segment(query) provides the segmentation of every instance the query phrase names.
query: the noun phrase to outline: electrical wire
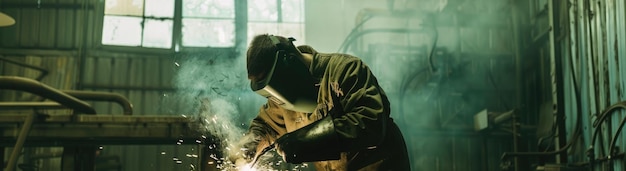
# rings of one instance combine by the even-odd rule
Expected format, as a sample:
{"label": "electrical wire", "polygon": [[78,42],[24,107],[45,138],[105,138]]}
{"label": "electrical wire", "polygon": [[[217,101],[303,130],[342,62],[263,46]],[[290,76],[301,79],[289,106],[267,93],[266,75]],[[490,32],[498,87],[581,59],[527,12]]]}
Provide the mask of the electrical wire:
{"label": "electrical wire", "polygon": [[362,20],[361,21],[361,22],[356,25],[350,32],[346,37],[340,46],[337,52],[344,52],[347,50],[342,51],[342,49],[347,49],[347,46],[349,42],[348,40],[351,40],[354,35],[357,31],[359,29],[370,19],[372,18],[372,16],[368,16]]}
{"label": "electrical wire", "polygon": [[[595,121],[594,122],[593,127],[595,128],[593,133],[591,141],[591,148],[593,149],[595,146],[595,144],[597,137],[600,133],[601,128],[596,128],[597,127],[606,119],[609,114],[614,113],[613,111],[617,110],[618,109],[626,109],[626,101],[622,101],[622,102],[617,103],[610,106],[601,113],[599,118]],[[623,126],[626,124],[626,118],[624,118],[620,123],[620,125],[617,130],[615,135],[612,139],[612,141],[609,148],[609,155],[612,155],[616,141],[617,137],[621,131]],[[595,149],[591,152],[595,153]]]}
{"label": "electrical wire", "polygon": [[[626,109],[626,101],[621,101],[623,102],[620,102],[610,106],[605,110],[601,113],[600,117],[596,120],[598,124],[594,124],[594,131],[592,135],[590,151],[591,150],[590,154],[591,156],[590,163],[589,161],[591,170],[594,170],[594,161],[596,160],[595,155],[595,144],[597,137],[600,133],[601,128],[598,127],[607,117],[609,114],[618,109]],[[607,158],[610,162],[611,156],[615,156],[614,150],[617,138],[621,132],[622,129],[626,123],[626,118],[623,118],[615,134],[612,139],[610,144]],[[601,150],[602,153],[605,150]]]}
{"label": "electrical wire", "polygon": [[614,110],[616,108],[622,108],[626,109],[626,101],[622,101],[624,102],[619,102],[607,108],[606,111],[601,114],[598,119],[593,122],[593,127],[597,127],[598,126],[607,118],[608,114],[610,114],[610,111]]}
{"label": "electrical wire", "polygon": [[609,156],[608,156],[610,159],[611,155],[612,155],[616,153],[615,148],[617,141],[618,138],[623,128],[626,123],[626,117],[623,117],[621,121],[619,126],[614,135],[612,138],[612,141],[609,147]]}
{"label": "electrical wire", "polygon": [[433,59],[433,55],[437,46],[438,40],[438,38],[437,21],[436,17],[433,17],[433,30],[434,34],[433,37],[433,41],[432,45],[428,59],[431,73],[433,73],[437,71],[436,67],[434,66]]}
{"label": "electrical wire", "polygon": [[[357,40],[357,38],[367,34],[379,32],[387,32],[396,33],[415,32],[421,32],[424,30],[420,29],[416,29],[396,28],[378,28],[376,29],[368,29],[363,31],[357,32],[352,36],[348,38],[347,42],[349,42],[346,44],[352,44],[350,43],[356,40]],[[349,46],[344,46],[343,51],[341,51],[339,52],[345,53],[349,50]]]}

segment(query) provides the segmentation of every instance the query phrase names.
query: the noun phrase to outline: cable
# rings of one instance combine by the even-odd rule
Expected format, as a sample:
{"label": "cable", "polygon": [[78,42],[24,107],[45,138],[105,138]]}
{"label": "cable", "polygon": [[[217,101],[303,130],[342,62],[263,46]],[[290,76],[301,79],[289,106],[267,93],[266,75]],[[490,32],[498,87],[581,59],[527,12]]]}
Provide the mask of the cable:
{"label": "cable", "polygon": [[[376,29],[370,29],[362,31],[355,33],[355,35],[351,37],[347,40],[349,44],[354,41],[355,41],[357,37],[360,37],[367,34],[379,32],[387,32],[396,33],[415,32],[420,32],[424,31],[420,29],[415,29],[397,28],[380,28]],[[345,53],[349,50],[348,48],[350,47],[346,47],[343,51],[340,52]]]}
{"label": "cable", "polygon": [[341,52],[341,50],[345,48],[347,49],[348,41],[349,40],[350,40],[353,35],[354,37],[354,35],[358,29],[362,27],[365,22],[372,18],[372,16],[368,16],[365,18],[352,29],[348,35],[344,40],[340,46],[337,52]]}
{"label": "cable", "polygon": [[610,159],[611,157],[611,155],[615,154],[615,147],[617,142],[617,138],[618,138],[623,128],[626,123],[626,117],[623,117],[621,121],[619,126],[612,139],[612,141],[609,147],[609,154],[608,158]]}
{"label": "cable", "polygon": [[608,107],[607,111],[603,112],[599,117],[598,119],[594,121],[593,126],[593,127],[597,127],[598,126],[605,120],[609,113],[609,111],[611,111],[615,109],[613,108],[620,107],[626,109],[626,101],[622,101],[624,102],[619,102],[615,104],[612,106]]}
{"label": "cable", "polygon": [[[613,113],[613,111],[621,108],[622,109],[626,109],[626,101],[622,101],[622,102],[617,103],[610,106],[603,112],[601,113],[600,118],[596,120],[599,123],[601,123],[607,118],[608,114]],[[591,146],[592,150],[595,146],[595,143],[601,129],[602,128],[595,128],[596,127],[597,127],[601,124],[595,124],[595,121],[594,123],[594,133],[593,133],[591,141]],[[621,132],[621,127],[623,127],[624,123],[624,118],[620,124],[620,128],[617,130]],[[611,151],[608,152],[610,153],[609,155],[613,152]],[[610,146],[609,150],[612,150]],[[593,150],[593,153],[595,153],[595,150]]]}
{"label": "cable", "polygon": [[433,17],[433,28],[434,34],[432,46],[428,59],[429,61],[430,71],[433,73],[437,71],[437,70],[434,65],[433,60],[433,55],[437,46],[438,40],[438,38],[437,21],[436,17]]}

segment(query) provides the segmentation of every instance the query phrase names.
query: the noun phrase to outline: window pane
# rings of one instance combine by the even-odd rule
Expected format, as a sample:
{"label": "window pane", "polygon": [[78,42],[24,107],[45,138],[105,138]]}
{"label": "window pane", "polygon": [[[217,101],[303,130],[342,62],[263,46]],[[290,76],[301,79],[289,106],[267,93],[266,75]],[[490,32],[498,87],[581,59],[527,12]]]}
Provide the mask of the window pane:
{"label": "window pane", "polygon": [[145,16],[157,17],[166,18],[173,18],[174,10],[174,0],[146,0],[145,9]]}
{"label": "window pane", "polygon": [[143,34],[143,47],[171,48],[172,38],[172,28],[173,24],[172,20],[162,20],[146,19]]}
{"label": "window pane", "polygon": [[296,39],[297,40],[293,43],[303,44],[305,41],[304,32],[304,28],[303,24],[295,23],[281,23],[279,24],[278,25],[278,33],[276,34],[286,37],[292,37]]}
{"label": "window pane", "polygon": [[194,19],[184,18],[182,22],[182,34],[183,46],[190,47],[230,47],[234,46],[235,32],[234,20],[225,20],[203,19]]}
{"label": "window pane", "polygon": [[276,0],[248,0],[248,20],[251,21],[278,21],[278,16]]}
{"label": "window pane", "polygon": [[234,18],[234,0],[183,0],[183,17],[199,17],[220,18]]}
{"label": "window pane", "polygon": [[115,16],[106,16],[105,14],[103,25],[102,44],[114,45],[137,46],[141,45],[141,31],[142,29],[141,24],[142,18],[137,17]]}
{"label": "window pane", "polygon": [[304,20],[304,15],[303,17],[304,11],[304,4],[303,0],[282,0],[282,17],[283,22],[303,22]]}
{"label": "window pane", "polygon": [[105,14],[121,15],[125,15],[142,16],[143,14],[143,0],[106,0],[105,7]]}

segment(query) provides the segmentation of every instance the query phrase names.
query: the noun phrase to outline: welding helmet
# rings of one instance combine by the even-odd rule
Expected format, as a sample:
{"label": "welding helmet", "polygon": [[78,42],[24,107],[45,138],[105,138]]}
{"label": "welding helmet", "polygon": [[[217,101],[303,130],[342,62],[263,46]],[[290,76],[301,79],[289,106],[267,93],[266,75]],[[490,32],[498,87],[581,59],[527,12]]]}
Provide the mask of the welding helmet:
{"label": "welding helmet", "polygon": [[310,73],[307,66],[299,59],[300,51],[291,43],[296,39],[291,38],[286,42],[281,42],[275,37],[270,34],[270,38],[276,47],[277,50],[273,58],[269,58],[274,61],[272,66],[263,79],[254,81],[251,82],[251,89],[258,94],[269,99],[271,101],[283,108],[294,111],[308,113],[312,113],[315,109],[317,105],[317,95],[319,90],[317,86],[316,87],[317,82]]}

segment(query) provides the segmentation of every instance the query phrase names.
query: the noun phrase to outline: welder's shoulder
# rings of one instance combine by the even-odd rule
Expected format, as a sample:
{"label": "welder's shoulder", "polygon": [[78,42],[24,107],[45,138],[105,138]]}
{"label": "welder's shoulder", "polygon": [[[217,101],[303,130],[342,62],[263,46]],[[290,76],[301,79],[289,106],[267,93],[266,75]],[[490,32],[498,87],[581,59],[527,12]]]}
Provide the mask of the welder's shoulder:
{"label": "welder's shoulder", "polygon": [[335,65],[344,66],[363,65],[364,63],[360,58],[347,54],[342,54],[334,53],[336,54],[331,54],[330,63],[334,63]]}

